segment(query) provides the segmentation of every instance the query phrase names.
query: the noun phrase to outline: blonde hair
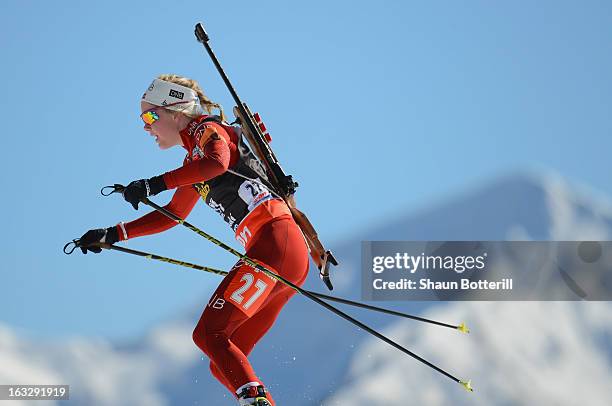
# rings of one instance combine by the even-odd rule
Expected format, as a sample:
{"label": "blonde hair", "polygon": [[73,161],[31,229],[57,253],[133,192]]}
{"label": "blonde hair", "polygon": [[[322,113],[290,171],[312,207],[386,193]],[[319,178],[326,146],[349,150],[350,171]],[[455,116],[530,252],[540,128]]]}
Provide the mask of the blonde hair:
{"label": "blonde hair", "polygon": [[[222,106],[218,104],[213,102],[206,96],[196,80],[191,79],[174,74],[163,74],[159,76],[158,75],[158,79],[173,83],[190,88],[196,92],[202,108],[206,110],[211,115],[214,108],[219,110],[221,120],[225,121],[226,119]],[[193,114],[183,113],[191,117],[197,116]]]}

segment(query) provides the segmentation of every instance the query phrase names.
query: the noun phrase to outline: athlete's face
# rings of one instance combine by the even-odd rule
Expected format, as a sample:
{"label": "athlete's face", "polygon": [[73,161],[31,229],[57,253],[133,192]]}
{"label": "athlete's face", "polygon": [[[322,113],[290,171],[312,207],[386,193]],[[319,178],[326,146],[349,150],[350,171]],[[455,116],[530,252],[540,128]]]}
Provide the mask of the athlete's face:
{"label": "athlete's face", "polygon": [[176,145],[182,145],[182,141],[179,133],[181,121],[178,114],[175,113],[162,107],[156,106],[141,100],[141,112],[143,113],[151,110],[158,115],[159,118],[151,124],[144,124],[144,128],[152,137],[153,135],[160,149],[167,149]]}

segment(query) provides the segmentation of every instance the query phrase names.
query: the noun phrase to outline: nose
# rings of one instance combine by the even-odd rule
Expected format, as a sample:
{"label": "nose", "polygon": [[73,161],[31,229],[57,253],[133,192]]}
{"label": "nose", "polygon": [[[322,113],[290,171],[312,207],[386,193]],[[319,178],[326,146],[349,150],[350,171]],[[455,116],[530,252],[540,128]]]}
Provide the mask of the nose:
{"label": "nose", "polygon": [[143,129],[144,127],[144,130],[150,133],[151,131],[151,127],[150,125],[145,123]]}

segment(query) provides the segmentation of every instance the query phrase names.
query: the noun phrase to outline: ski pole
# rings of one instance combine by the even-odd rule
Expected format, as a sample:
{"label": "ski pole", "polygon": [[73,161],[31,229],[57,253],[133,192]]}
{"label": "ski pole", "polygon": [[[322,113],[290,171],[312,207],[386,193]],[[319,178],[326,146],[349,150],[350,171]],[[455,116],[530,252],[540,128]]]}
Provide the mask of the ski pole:
{"label": "ski pole", "polygon": [[[247,256],[239,252],[211,235],[182,219],[173,213],[149,200],[148,198],[142,198],[141,202],[151,207],[175,221],[200,235],[209,241],[240,258],[247,264],[295,290],[295,291],[317,303],[325,308],[378,338],[397,349],[444,375],[455,382],[460,384],[468,391],[473,391],[470,380],[462,380],[456,377],[409,350],[363,323],[289,281],[283,277],[268,269]],[[116,184],[113,186],[107,186],[114,189],[110,194],[121,191],[124,187],[121,185]]]}
{"label": "ski pole", "polygon": [[[345,299],[338,298],[314,292],[309,292],[321,298],[345,304],[402,317],[437,325],[458,330],[463,333],[469,333],[469,328],[463,323],[457,325],[453,325],[402,313],[352,301]],[[243,258],[243,255],[203,231],[177,216],[173,213],[158,205],[146,198],[141,202],[160,212],[174,221],[184,226],[203,237],[240,258]],[[104,187],[101,191],[102,196],[108,196],[111,194],[121,192],[125,187],[116,183],[115,185]],[[106,188],[112,189],[111,193],[103,193]]]}
{"label": "ski pole", "polygon": [[[280,281],[291,287],[299,293],[309,298],[332,312],[394,347],[417,360],[437,371],[463,386],[467,391],[473,391],[470,380],[465,381],[459,379],[442,369],[414,353],[365,324],[318,298],[316,294],[305,290],[295,285],[276,274],[259,265],[257,269]],[[91,244],[104,249],[114,250],[147,258],[204,271],[226,276],[227,272],[195,264],[153,254],[117,246],[106,243]],[[64,245],[64,252],[69,255],[80,245],[78,238]],[[69,251],[68,248],[71,244],[75,245]]]}
{"label": "ski pole", "polygon": [[[458,330],[464,333],[469,333],[469,329],[462,323],[459,325],[453,325],[400,312],[373,306],[341,298],[330,296],[312,291],[306,291],[311,294],[320,298],[370,310],[433,324]],[[206,272],[222,276],[226,276],[229,272],[184,261],[136,250],[114,245],[106,243],[98,243],[94,245],[104,249],[113,250],[142,257]],[[75,239],[64,246],[64,253],[71,254],[76,248],[80,246],[79,240]],[[74,245],[70,251],[68,248],[72,243]]]}
{"label": "ski pole", "polygon": [[[229,273],[226,271],[191,263],[171,258],[145,252],[106,243],[94,243],[93,246],[97,246],[104,249],[117,251],[151,259],[176,265],[212,273],[218,275],[225,276]],[[64,246],[64,254],[70,255],[77,248],[81,246],[79,239],[75,239]],[[68,249],[71,244],[75,244],[69,251]]]}
{"label": "ski pole", "polygon": [[318,297],[324,299],[352,306],[396,316],[432,324],[457,330],[463,333],[469,333],[470,331],[466,324],[462,323],[458,325],[454,325],[441,322],[392,310],[386,309],[363,303],[357,302],[342,298],[335,297],[316,292],[310,292]]}

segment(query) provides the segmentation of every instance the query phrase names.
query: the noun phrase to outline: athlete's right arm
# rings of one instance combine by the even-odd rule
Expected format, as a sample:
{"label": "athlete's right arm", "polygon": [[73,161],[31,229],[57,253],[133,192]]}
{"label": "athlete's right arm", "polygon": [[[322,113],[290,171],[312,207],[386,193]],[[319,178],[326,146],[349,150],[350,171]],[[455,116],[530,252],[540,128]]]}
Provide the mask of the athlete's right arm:
{"label": "athlete's right arm", "polygon": [[[171,228],[178,223],[159,212],[154,211],[128,223],[116,225],[120,241],[133,238],[162,232]],[[183,219],[187,217],[199,199],[199,195],[192,185],[178,187],[170,202],[163,207]]]}

